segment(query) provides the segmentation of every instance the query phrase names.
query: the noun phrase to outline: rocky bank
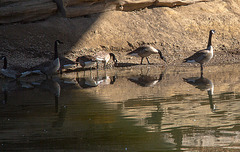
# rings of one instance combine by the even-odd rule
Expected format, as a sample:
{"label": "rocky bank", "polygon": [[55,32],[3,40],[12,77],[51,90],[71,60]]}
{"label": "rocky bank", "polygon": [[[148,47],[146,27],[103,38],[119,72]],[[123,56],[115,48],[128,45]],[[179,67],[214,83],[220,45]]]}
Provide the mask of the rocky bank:
{"label": "rocky bank", "polygon": [[[64,41],[64,45],[59,47],[60,55],[70,60],[75,60],[79,55],[86,54],[93,54],[97,51],[102,50],[115,53],[120,63],[139,63],[140,59],[126,56],[126,53],[143,44],[150,44],[161,50],[166,57],[169,65],[182,66],[182,59],[190,55],[198,50],[206,48],[209,30],[215,29],[216,33],[213,37],[213,45],[215,52],[214,58],[207,65],[218,64],[238,63],[240,60],[239,54],[240,36],[240,0],[221,0],[199,1],[196,3],[187,0],[177,1],[172,1],[171,5],[157,6],[157,1],[148,2],[139,1],[140,3],[136,4],[132,3],[137,1],[120,1],[116,2],[108,1],[94,1],[90,2],[76,1],[59,1],[64,4],[60,5],[52,1],[46,0],[42,7],[34,7],[28,0],[21,1],[22,5],[29,3],[25,8],[30,8],[27,11],[19,8],[17,20],[9,19],[6,14],[3,18],[3,8],[15,10],[16,0],[5,0],[0,3],[1,20],[0,31],[0,55],[6,55],[9,60],[10,66],[17,66],[21,68],[30,68],[42,63],[51,59],[53,55],[54,41],[57,39]],[[98,11],[94,6],[97,4],[114,4],[114,9],[105,9],[104,7]],[[162,65],[163,63],[157,55],[152,55],[149,60],[157,65]],[[85,10],[78,8],[89,5],[88,10],[92,11],[85,14],[72,15],[79,10]],[[42,15],[37,15],[36,11],[32,10],[42,10]],[[41,8],[49,8],[46,12]],[[24,13],[29,17],[24,18]],[[9,22],[3,23],[3,19]],[[33,17],[34,15],[39,17]]]}

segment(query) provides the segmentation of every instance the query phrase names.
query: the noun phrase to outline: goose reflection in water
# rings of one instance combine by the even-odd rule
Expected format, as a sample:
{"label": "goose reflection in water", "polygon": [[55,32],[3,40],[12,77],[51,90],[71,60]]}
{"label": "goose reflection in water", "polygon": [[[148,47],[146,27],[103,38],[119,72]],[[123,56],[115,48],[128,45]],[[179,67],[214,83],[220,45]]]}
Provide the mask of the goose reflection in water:
{"label": "goose reflection in water", "polygon": [[195,77],[183,78],[184,81],[194,86],[202,91],[208,90],[207,91],[209,99],[210,107],[213,112],[215,112],[216,108],[216,107],[213,103],[212,94],[213,96],[214,89],[214,85],[212,81],[206,78],[205,79],[201,73],[201,77]]}
{"label": "goose reflection in water", "polygon": [[0,82],[1,90],[2,92],[4,97],[3,98],[2,103],[5,104],[7,103],[8,99],[8,94],[11,92],[17,91],[23,89],[27,88],[26,89],[32,88],[34,87],[30,84],[26,82],[17,80],[3,79],[2,78]]}
{"label": "goose reflection in water", "polygon": [[61,88],[58,82],[52,79],[47,79],[39,83],[32,83],[37,86],[41,89],[49,91],[50,93],[54,95],[55,99],[55,109],[57,113],[58,111],[58,100],[60,96]]}
{"label": "goose reflection in water", "polygon": [[[140,75],[133,76],[129,78],[128,79],[128,80],[137,84],[143,87],[151,87],[155,85],[160,82],[163,78],[164,74],[166,70],[165,70],[160,74],[161,75],[157,78],[153,76],[150,76],[146,74],[142,74],[142,70]],[[148,74],[148,71],[147,72]]]}
{"label": "goose reflection in water", "polygon": [[105,74],[105,76],[98,76],[98,75],[97,73],[97,77],[92,77],[91,75],[88,77],[84,77],[80,78],[77,72],[76,80],[81,88],[85,89],[86,88],[90,88],[99,86],[104,85],[114,84],[115,80],[116,80],[116,76],[113,76],[111,77]]}

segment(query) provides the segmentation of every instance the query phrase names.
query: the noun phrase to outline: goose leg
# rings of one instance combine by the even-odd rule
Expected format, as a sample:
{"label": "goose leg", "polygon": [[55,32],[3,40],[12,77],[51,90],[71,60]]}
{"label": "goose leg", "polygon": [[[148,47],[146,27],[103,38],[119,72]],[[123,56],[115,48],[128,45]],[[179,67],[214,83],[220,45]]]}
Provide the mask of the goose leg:
{"label": "goose leg", "polygon": [[104,67],[106,70],[106,62],[104,62]]}
{"label": "goose leg", "polygon": [[203,65],[201,63],[201,77],[203,74]]}
{"label": "goose leg", "polygon": [[58,98],[59,97],[55,96],[55,112],[58,113]]}
{"label": "goose leg", "polygon": [[147,57],[146,58],[149,65],[150,63]]}
{"label": "goose leg", "polygon": [[142,56],[141,60],[141,64],[142,64],[144,56],[143,58]]}
{"label": "goose leg", "polygon": [[6,90],[4,92],[4,97],[3,104],[6,104],[8,99],[8,94]]}

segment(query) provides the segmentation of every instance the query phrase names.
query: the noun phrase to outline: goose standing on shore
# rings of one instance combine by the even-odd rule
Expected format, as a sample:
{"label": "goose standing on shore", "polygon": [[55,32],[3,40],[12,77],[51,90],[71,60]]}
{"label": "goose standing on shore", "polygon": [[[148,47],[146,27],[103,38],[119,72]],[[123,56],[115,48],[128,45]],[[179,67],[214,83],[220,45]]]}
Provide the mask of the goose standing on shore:
{"label": "goose standing on shore", "polygon": [[154,47],[147,45],[145,46],[143,46],[139,47],[133,51],[128,53],[127,55],[139,57],[141,57],[141,63],[139,64],[142,64],[144,58],[146,58],[148,63],[149,65],[150,63],[148,59],[148,55],[149,56],[152,54],[157,54],[157,52],[160,56],[160,58],[166,62],[166,60],[164,56],[162,54],[160,50],[154,48]]}
{"label": "goose standing on shore", "polygon": [[21,73],[11,69],[7,68],[7,60],[6,56],[2,56],[1,59],[2,61],[3,59],[4,65],[3,63],[3,67],[0,72],[2,72],[0,73],[6,77],[12,78],[15,79],[19,78],[21,75]]}
{"label": "goose standing on shore", "polygon": [[59,44],[63,44],[64,43],[59,40],[57,40],[55,41],[54,52],[54,60],[51,62],[46,66],[43,67],[43,69],[42,67],[40,71],[44,74],[45,74],[47,78],[48,80],[48,76],[51,76],[59,70],[60,66],[60,61],[58,55],[58,51],[57,47]]}
{"label": "goose standing on shore", "polygon": [[[99,52],[95,54],[97,55],[94,56],[98,62],[103,62],[104,64],[104,68],[106,68],[106,65],[112,56],[112,58],[115,65],[117,62],[117,60],[114,54],[113,53],[109,53],[102,51]],[[98,68],[98,65],[97,66]]]}
{"label": "goose standing on shore", "polygon": [[211,41],[212,43],[212,34],[216,33],[215,32],[215,30],[210,30],[209,34],[208,45],[207,44],[207,49],[202,50],[198,51],[191,56],[183,60],[185,61],[182,62],[187,63],[192,63],[196,62],[200,64],[201,68],[201,75],[203,72],[203,64],[206,63],[212,59],[213,55],[213,49]]}

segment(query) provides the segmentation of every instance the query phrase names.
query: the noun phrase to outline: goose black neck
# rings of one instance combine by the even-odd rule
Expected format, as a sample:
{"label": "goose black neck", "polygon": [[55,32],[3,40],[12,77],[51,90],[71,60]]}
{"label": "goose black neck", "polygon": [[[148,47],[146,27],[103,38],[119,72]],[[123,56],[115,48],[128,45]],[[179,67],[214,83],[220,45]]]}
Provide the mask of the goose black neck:
{"label": "goose black neck", "polygon": [[210,30],[209,36],[207,48],[209,48],[212,44],[211,45],[212,37],[212,32]]}
{"label": "goose black neck", "polygon": [[58,53],[57,46],[58,46],[57,42],[55,42],[54,51],[54,59],[57,59],[58,57]]}
{"label": "goose black neck", "polygon": [[3,69],[7,69],[7,58],[6,57],[2,57],[4,58],[4,62]]}
{"label": "goose black neck", "polygon": [[160,56],[160,58],[164,60],[164,56],[163,56],[161,51],[159,49],[158,52]]}
{"label": "goose black neck", "polygon": [[109,57],[112,57],[114,62],[117,61],[115,55],[112,53],[108,54],[111,56]]}

